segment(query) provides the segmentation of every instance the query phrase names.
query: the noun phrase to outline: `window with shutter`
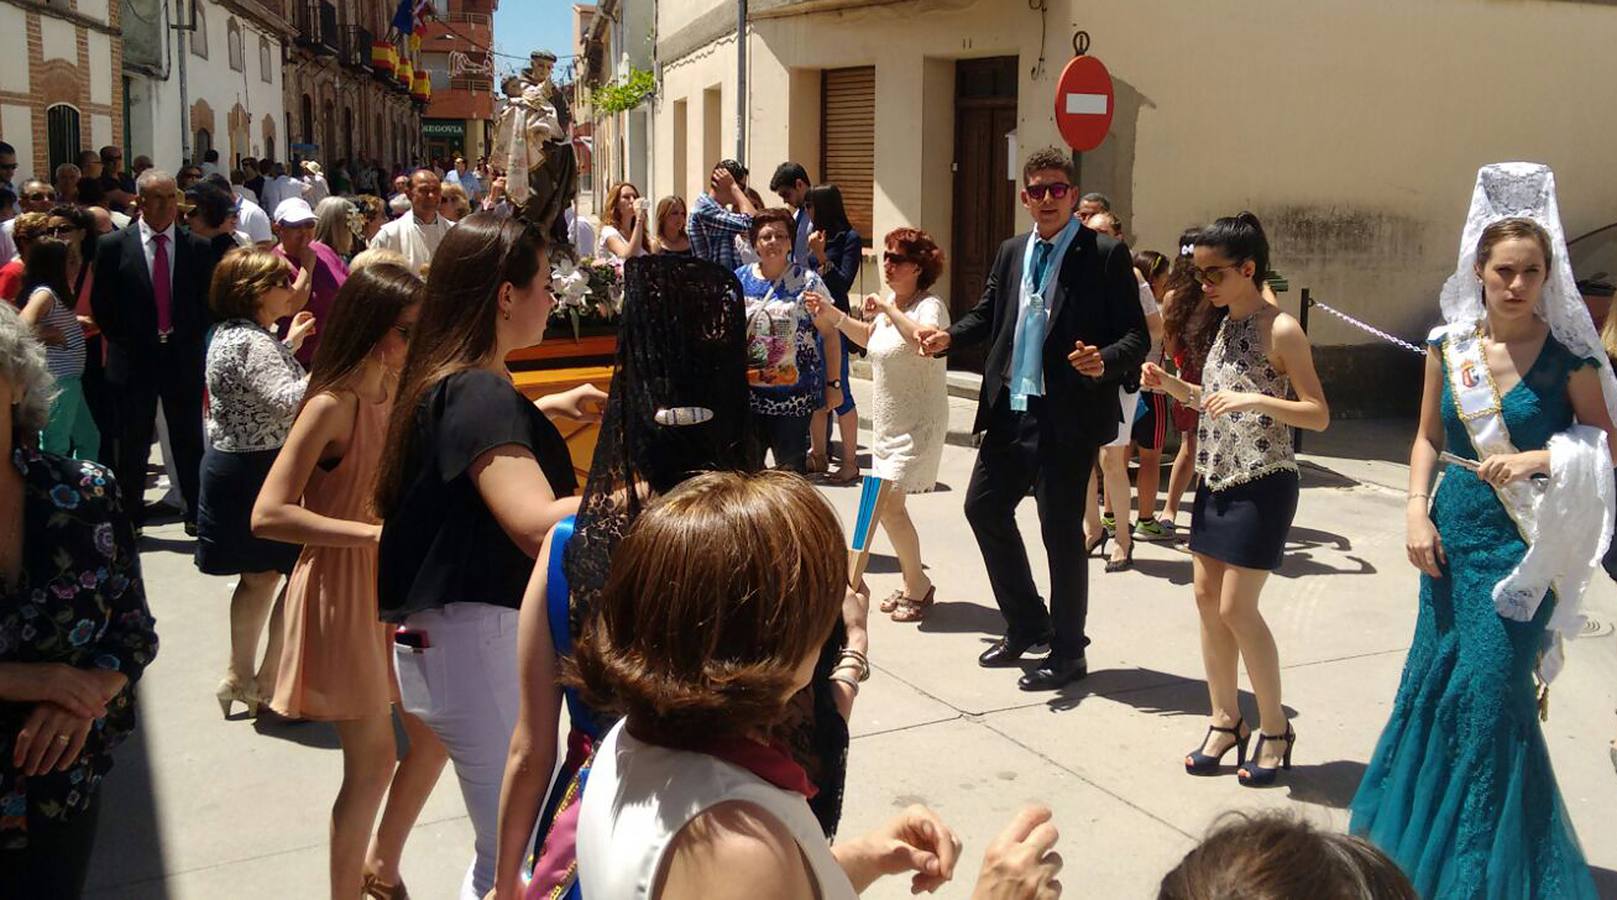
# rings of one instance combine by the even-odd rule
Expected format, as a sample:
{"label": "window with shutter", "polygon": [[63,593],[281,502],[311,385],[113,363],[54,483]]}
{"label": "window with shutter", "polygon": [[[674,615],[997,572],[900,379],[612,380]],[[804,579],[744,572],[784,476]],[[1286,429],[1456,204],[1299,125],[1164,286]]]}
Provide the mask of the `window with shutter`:
{"label": "window with shutter", "polygon": [[824,70],[822,77],[822,155],[819,182],[837,185],[841,193],[849,220],[868,246],[872,238],[873,220],[875,68],[864,67]]}

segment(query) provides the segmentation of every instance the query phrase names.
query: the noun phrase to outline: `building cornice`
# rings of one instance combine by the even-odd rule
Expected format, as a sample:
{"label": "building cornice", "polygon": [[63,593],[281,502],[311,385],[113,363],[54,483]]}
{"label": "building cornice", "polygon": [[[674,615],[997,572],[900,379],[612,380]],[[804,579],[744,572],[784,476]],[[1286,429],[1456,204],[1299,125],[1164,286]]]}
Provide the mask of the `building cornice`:
{"label": "building cornice", "polygon": [[108,24],[73,10],[64,9],[33,0],[0,0],[0,3],[68,22],[113,37],[122,37],[122,32]]}
{"label": "building cornice", "polygon": [[253,21],[261,27],[274,33],[284,40],[289,40],[295,37],[295,30],[291,22],[283,16],[257,0],[217,0],[220,5]]}

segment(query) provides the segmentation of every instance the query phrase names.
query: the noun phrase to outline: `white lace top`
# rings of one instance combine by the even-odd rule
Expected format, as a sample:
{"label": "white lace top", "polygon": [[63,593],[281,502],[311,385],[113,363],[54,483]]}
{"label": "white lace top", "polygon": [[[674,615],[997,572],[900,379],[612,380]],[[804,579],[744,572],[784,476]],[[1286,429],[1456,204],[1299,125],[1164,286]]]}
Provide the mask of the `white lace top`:
{"label": "white lace top", "polygon": [[[1250,411],[1230,413],[1217,418],[1204,414],[1199,417],[1196,470],[1211,491],[1219,491],[1281,471],[1297,471],[1290,429],[1269,415]],[[1227,317],[1222,321],[1203,368],[1202,397],[1206,398],[1218,391],[1251,392],[1284,399],[1291,397],[1290,378],[1279,373],[1270,362],[1259,327],[1258,313],[1237,321]]]}
{"label": "white lace top", "polygon": [[229,452],[247,452],[278,449],[285,442],[307,384],[307,375],[289,348],[259,324],[243,319],[230,319],[216,326],[206,357],[206,377],[209,399],[206,427],[209,440],[214,449]]}

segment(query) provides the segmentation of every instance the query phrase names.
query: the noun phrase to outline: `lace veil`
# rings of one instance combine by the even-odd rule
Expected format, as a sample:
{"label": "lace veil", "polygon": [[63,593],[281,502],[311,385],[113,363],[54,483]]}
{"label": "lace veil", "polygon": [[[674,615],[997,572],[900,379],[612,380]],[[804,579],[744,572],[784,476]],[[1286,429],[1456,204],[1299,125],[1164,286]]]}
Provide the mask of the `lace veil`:
{"label": "lace veil", "polygon": [[1574,280],[1558,205],[1554,174],[1547,165],[1523,162],[1489,164],[1479,170],[1466,223],[1461,237],[1458,264],[1441,291],[1441,307],[1448,326],[1470,329],[1484,317],[1482,292],[1476,272],[1476,245],[1485,227],[1501,219],[1515,217],[1531,218],[1545,228],[1551,238],[1554,259],[1542,295],[1540,317],[1546,320],[1554,337],[1576,356],[1598,360],[1604,399],[1613,421],[1617,423],[1617,383],[1595,326]]}
{"label": "lace veil", "polygon": [[[563,556],[571,593],[570,620],[575,635],[604,587],[613,551],[651,497],[671,490],[690,475],[706,470],[742,470],[748,468],[747,444],[750,432],[749,390],[746,379],[746,327],[741,286],[731,271],[696,258],[657,255],[631,258],[624,265],[625,297],[612,387],[573,536]],[[704,420],[687,424],[660,424],[659,410],[664,421]]]}

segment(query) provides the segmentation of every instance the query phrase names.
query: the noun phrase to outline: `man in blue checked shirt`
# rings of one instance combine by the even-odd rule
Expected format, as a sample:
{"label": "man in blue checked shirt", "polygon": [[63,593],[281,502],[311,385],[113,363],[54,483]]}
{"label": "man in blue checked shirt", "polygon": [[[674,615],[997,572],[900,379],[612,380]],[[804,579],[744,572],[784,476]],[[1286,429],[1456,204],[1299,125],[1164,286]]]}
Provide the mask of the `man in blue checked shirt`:
{"label": "man in blue checked shirt", "polygon": [[[709,189],[698,197],[688,218],[687,227],[694,255],[720,265],[732,271],[740,267],[741,262],[736,249],[736,236],[748,233],[752,223],[752,215],[758,211],[741,186],[748,172],[740,163],[727,158],[716,165],[711,175]],[[725,203],[732,204],[735,211],[726,208]]]}

